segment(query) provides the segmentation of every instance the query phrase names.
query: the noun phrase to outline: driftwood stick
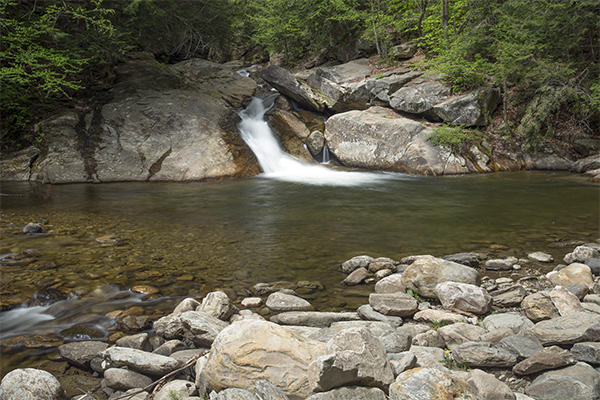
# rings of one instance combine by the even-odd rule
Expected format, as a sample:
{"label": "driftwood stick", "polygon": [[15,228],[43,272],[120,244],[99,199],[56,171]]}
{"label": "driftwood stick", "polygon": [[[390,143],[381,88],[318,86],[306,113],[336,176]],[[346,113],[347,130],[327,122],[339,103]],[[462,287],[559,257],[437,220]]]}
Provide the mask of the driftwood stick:
{"label": "driftwood stick", "polygon": [[[143,392],[151,389],[157,387],[160,383],[165,383],[173,376],[184,370],[189,367],[195,364],[198,359],[209,352],[205,351],[191,358],[181,367],[165,375],[156,381],[150,384],[145,387],[140,389],[140,390],[130,394],[125,394],[115,398],[112,400],[118,400],[132,397]],[[154,390],[152,394],[154,394]]]}

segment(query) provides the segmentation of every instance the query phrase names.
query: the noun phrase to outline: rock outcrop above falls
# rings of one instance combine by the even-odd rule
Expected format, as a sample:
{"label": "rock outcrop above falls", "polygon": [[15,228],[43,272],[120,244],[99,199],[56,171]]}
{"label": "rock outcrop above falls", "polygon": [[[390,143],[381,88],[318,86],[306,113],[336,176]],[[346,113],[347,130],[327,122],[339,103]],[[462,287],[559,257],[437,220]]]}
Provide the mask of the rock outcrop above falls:
{"label": "rock outcrop above falls", "polygon": [[239,136],[236,125],[237,113],[255,92],[257,86],[254,80],[241,76],[226,66],[199,59],[191,59],[172,66],[161,67],[153,60],[132,61],[119,68],[121,80],[110,92],[112,100],[83,111],[69,111],[38,124],[37,129],[44,136],[44,144],[37,155],[33,150],[19,154],[20,158],[28,156],[16,169],[14,160],[11,164],[3,163],[0,177],[4,180],[33,180],[51,183],[134,181],[194,181],[256,175],[260,171],[254,156]]}

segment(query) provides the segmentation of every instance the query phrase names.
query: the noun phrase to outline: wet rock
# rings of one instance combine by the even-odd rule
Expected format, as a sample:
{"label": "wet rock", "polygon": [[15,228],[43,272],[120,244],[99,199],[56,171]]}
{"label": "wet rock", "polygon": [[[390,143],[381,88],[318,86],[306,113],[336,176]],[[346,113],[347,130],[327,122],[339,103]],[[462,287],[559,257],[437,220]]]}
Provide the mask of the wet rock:
{"label": "wet rock", "polygon": [[357,285],[363,282],[368,276],[368,272],[366,268],[360,267],[351,273],[343,280],[342,284],[352,286]]}
{"label": "wet rock", "polygon": [[428,368],[415,368],[402,373],[397,377],[395,382],[390,385],[389,392],[389,396],[390,400],[412,400],[445,399],[468,400],[476,400],[478,398],[466,382],[460,380],[453,375],[442,371],[438,369]]}
{"label": "wet rock", "polygon": [[571,349],[571,353],[577,361],[580,361],[595,365],[600,364],[600,343],[596,342],[582,342],[574,344]]}
{"label": "wet rock", "polygon": [[369,294],[369,303],[374,310],[388,316],[394,316],[403,317],[410,316],[416,313],[418,309],[418,302],[412,297],[403,293],[388,293],[384,294],[376,293]]}
{"label": "wet rock", "polygon": [[0,399],[5,400],[62,400],[66,398],[65,392],[56,378],[46,371],[29,368],[23,369],[16,369],[6,374],[0,383]]}
{"label": "wet rock", "polygon": [[306,145],[311,154],[315,157],[322,154],[325,143],[325,139],[324,134],[318,131],[315,131],[310,134],[306,140]]}
{"label": "wet rock", "polygon": [[527,296],[522,300],[521,306],[524,310],[526,316],[533,322],[537,322],[554,318],[560,315],[551,298],[550,297],[549,293],[539,292]]}
{"label": "wet rock", "polygon": [[366,255],[363,255],[354,257],[353,258],[342,263],[341,268],[342,272],[349,274],[355,270],[359,268],[367,268],[370,263],[374,261],[374,258]]}
{"label": "wet rock", "polygon": [[71,364],[83,369],[90,369],[90,361],[99,353],[105,350],[108,346],[108,344],[97,341],[83,341],[81,342],[75,342],[64,344],[58,347],[61,356]]}
{"label": "wet rock", "polygon": [[23,233],[30,235],[32,234],[36,234],[43,233],[43,229],[41,225],[37,223],[28,223],[23,229]]}
{"label": "wet rock", "polygon": [[[206,381],[216,390],[235,387],[251,390],[255,382],[262,380],[266,380],[277,386],[286,394],[305,398],[312,394],[309,388],[308,374],[307,370],[310,363],[326,353],[325,344],[304,337],[276,324],[265,321],[241,321],[233,324],[221,332],[213,344],[205,371]],[[253,366],[259,365],[260,369]]]}
{"label": "wet rock", "polygon": [[571,315],[575,313],[585,311],[580,302],[578,298],[573,294],[561,286],[556,286],[550,294],[550,298],[561,316]]}
{"label": "wet rock", "polygon": [[528,254],[528,258],[533,261],[548,263],[553,261],[553,257],[549,254],[541,252],[536,252]]}
{"label": "wet rock", "polygon": [[477,268],[480,266],[481,258],[482,256],[478,253],[456,253],[458,254],[447,255],[441,258],[446,260],[454,262],[468,266],[473,268]]}
{"label": "wet rock", "polygon": [[101,379],[95,378],[87,374],[83,374],[61,375],[55,372],[53,372],[56,376],[65,392],[68,399],[76,399],[81,396],[82,392],[89,393],[93,395],[97,395],[101,393]]}
{"label": "wet rock", "polygon": [[492,367],[497,368],[508,367],[512,368],[517,362],[517,356],[510,352],[500,347],[495,346],[491,343],[475,342],[468,342],[452,348],[452,355],[455,360],[460,363],[465,363],[472,367]]}
{"label": "wet rock", "polygon": [[145,375],[156,376],[161,376],[173,371],[179,367],[179,362],[172,358],[139,350],[121,347],[112,347],[105,350],[101,353],[105,365],[115,368],[126,367],[130,369],[141,373]]}
{"label": "wet rock", "polygon": [[28,181],[31,173],[31,165],[41,151],[36,147],[31,146],[15,153],[7,155],[0,160],[0,181],[4,182],[11,181]]}
{"label": "wet rock", "polygon": [[585,335],[587,330],[595,325],[600,323],[600,314],[585,312],[579,312],[574,314],[559,317],[536,323],[531,330],[544,346],[551,345],[573,344],[579,342],[585,341]]}
{"label": "wet rock", "polygon": [[402,281],[402,274],[396,273],[383,278],[375,284],[375,293],[405,293],[406,289]]}
{"label": "wet rock", "polygon": [[309,302],[297,296],[280,292],[276,292],[269,295],[266,302],[266,306],[272,310],[277,311],[306,311],[314,309]]}
{"label": "wet rock", "polygon": [[444,341],[445,345],[448,349],[452,349],[464,343],[471,341],[477,341],[480,337],[488,332],[487,330],[479,326],[463,323],[457,323],[441,327],[437,331],[440,336]]}
{"label": "wet rock", "polygon": [[327,343],[326,350],[328,354],[318,358],[310,364],[308,370],[310,387],[315,391],[327,391],[336,387],[357,385],[378,387],[385,390],[394,378],[393,373],[386,356],[384,345],[366,329],[353,327],[341,331],[334,335]]}
{"label": "wet rock", "polygon": [[133,388],[143,388],[151,384],[154,381],[149,377],[138,372],[119,368],[108,368],[104,373],[104,381],[105,385],[114,390],[126,391]]}
{"label": "wet rock", "polygon": [[156,294],[161,293],[159,289],[153,286],[149,285],[136,285],[132,287],[131,286],[131,291],[135,293],[147,294],[151,295],[152,294]]}
{"label": "wet rock", "polygon": [[393,316],[388,316],[376,311],[369,305],[362,305],[357,309],[357,313],[360,318],[365,320],[372,321],[376,321],[388,323],[393,327],[397,327],[402,325],[403,321],[401,317]]}
{"label": "wet rock", "polygon": [[493,300],[493,304],[495,307],[502,308],[516,306],[520,304],[527,294],[527,291],[523,287],[519,285],[515,285],[508,288],[497,290],[490,292],[490,294]]}
{"label": "wet rock", "polygon": [[531,329],[535,325],[528,318],[518,313],[510,312],[508,313],[493,314],[488,316],[483,320],[483,324],[490,332],[496,329],[503,328],[509,328],[515,333],[517,333]]}
{"label": "wet rock", "polygon": [[600,254],[598,250],[588,246],[585,245],[581,246],[577,246],[572,252],[565,255],[564,260],[567,264],[578,263],[584,263],[587,259],[594,258],[600,258]]}
{"label": "wet rock", "polygon": [[318,312],[314,311],[310,312],[293,312],[284,312],[271,317],[271,321],[281,325],[295,325],[315,327],[329,327],[333,322],[344,321],[362,320],[355,312],[343,312],[339,313],[331,312]]}
{"label": "wet rock", "polygon": [[178,379],[167,383],[154,395],[154,400],[170,400],[174,397],[173,393],[178,393],[180,397],[185,398],[193,396],[198,393],[195,385],[191,382],[184,380]]}
{"label": "wet rock", "polygon": [[526,393],[533,398],[541,400],[562,400],[566,399],[575,400],[596,400],[600,399],[600,374],[590,366],[584,363],[578,363],[575,365],[561,369],[544,373],[535,379],[530,386],[526,389]]}
{"label": "wet rock", "polygon": [[126,333],[130,333],[139,332],[152,328],[152,320],[148,316],[138,315],[127,315],[117,317],[117,324],[120,330]]}
{"label": "wet rock", "polygon": [[69,328],[60,331],[60,334],[63,338],[71,340],[82,340],[101,339],[106,336],[106,332],[98,327],[94,325],[82,324],[76,324]]}
{"label": "wet rock", "polygon": [[469,267],[459,264],[430,256],[422,256],[415,260],[406,270],[402,275],[402,281],[407,288],[417,292],[420,296],[428,298],[437,298],[435,291],[436,285],[443,282],[450,281],[469,284],[479,286],[481,282],[480,276],[477,271]]}
{"label": "wet rock", "polygon": [[66,300],[69,298],[69,295],[60,290],[52,288],[48,288],[39,291],[35,293],[29,303],[29,306],[47,306],[55,303],[59,301]]}
{"label": "wet rock", "polygon": [[564,286],[578,284],[583,284],[591,288],[593,287],[594,283],[593,277],[590,269],[587,265],[579,263],[574,263],[558,271],[552,271],[545,276],[555,285],[560,286]]}
{"label": "wet rock", "polygon": [[531,333],[526,331],[527,332],[521,332],[515,335],[512,335],[504,338],[499,342],[500,346],[511,352],[517,356],[517,361],[521,361],[532,356],[537,352],[543,349],[541,342]]}
{"label": "wet rock", "polygon": [[492,304],[492,298],[486,290],[478,286],[456,282],[443,282],[435,286],[435,292],[443,307],[447,309],[455,308],[460,310],[477,314],[484,314],[488,312]]}
{"label": "wet rock", "polygon": [[479,400],[515,400],[516,396],[510,388],[509,386],[499,380],[493,375],[478,369],[470,371],[466,380],[469,385]]}
{"label": "wet rock", "polygon": [[357,399],[366,400],[386,400],[385,392],[378,388],[371,388],[357,386],[353,387],[340,387],[326,392],[313,394],[305,400],[353,400]]}

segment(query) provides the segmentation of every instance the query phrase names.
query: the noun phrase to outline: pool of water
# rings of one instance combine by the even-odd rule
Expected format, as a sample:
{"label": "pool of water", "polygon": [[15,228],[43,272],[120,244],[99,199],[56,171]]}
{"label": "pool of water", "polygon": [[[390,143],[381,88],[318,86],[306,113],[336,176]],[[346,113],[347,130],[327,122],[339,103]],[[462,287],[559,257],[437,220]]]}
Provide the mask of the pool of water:
{"label": "pool of water", "polygon": [[[399,174],[382,174],[357,186],[312,185],[262,177],[211,183],[127,183],[62,185],[52,186],[24,183],[3,183],[1,202],[0,238],[1,272],[1,296],[29,301],[40,290],[56,289],[71,296],[103,302],[107,287],[126,293],[134,285],[151,285],[160,291],[151,297],[155,306],[167,310],[179,299],[188,295],[200,297],[213,289],[226,287],[238,301],[249,294],[249,288],[258,283],[310,281],[316,289],[304,291],[317,310],[351,309],[365,302],[373,286],[343,287],[340,282],[346,277],[338,269],[342,262],[356,255],[384,256],[396,259],[415,254],[443,255],[477,250],[499,257],[509,254],[521,258],[536,250],[553,254],[555,262],[546,267],[534,266],[544,272],[559,263],[575,242],[595,242],[600,236],[600,191],[580,176],[561,172],[518,172],[436,178],[415,177]],[[21,231],[27,223],[44,220],[43,235],[26,235]],[[2,340],[24,331],[9,329],[0,329]],[[89,307],[79,314],[71,308],[68,314],[74,320],[89,311]],[[102,308],[103,313],[124,306],[117,302]],[[8,312],[0,313],[0,321],[7,320]],[[109,235],[115,236],[100,242],[95,239]],[[62,318],[61,327],[70,322]]]}

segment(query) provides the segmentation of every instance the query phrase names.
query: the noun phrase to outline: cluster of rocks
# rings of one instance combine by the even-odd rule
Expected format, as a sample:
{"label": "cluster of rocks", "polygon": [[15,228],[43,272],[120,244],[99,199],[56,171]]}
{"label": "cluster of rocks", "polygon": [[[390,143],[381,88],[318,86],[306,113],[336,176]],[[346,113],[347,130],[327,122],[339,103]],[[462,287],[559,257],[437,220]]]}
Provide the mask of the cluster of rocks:
{"label": "cluster of rocks", "polygon": [[[356,257],[343,263],[340,268],[349,275],[343,283],[352,285],[371,280],[376,281],[368,303],[351,312],[313,312],[311,304],[289,289],[279,290],[267,284],[259,284],[253,289],[262,296],[245,298],[235,305],[223,291],[210,292],[201,302],[191,298],[184,299],[171,313],[154,322],[154,335],[144,332],[122,337],[113,346],[97,341],[71,342],[59,347],[61,356],[77,368],[92,371],[102,379],[101,387],[109,398],[154,399],[302,399],[416,399],[439,398],[474,399],[600,399],[600,305],[600,282],[593,277],[600,274],[600,245],[590,244],[577,247],[563,258],[565,263],[546,275],[526,277],[515,282],[510,278],[480,278],[478,267],[490,270],[519,268],[520,259],[483,260],[480,254],[465,253],[439,258],[428,255],[406,257],[398,262],[388,258]],[[57,380],[44,370],[18,369],[7,374],[0,384],[0,399],[63,399],[65,394]],[[540,252],[528,254],[529,261],[552,262],[552,256]],[[269,320],[251,310],[264,303],[273,313]],[[73,397],[80,400],[93,397],[84,394]]]}

